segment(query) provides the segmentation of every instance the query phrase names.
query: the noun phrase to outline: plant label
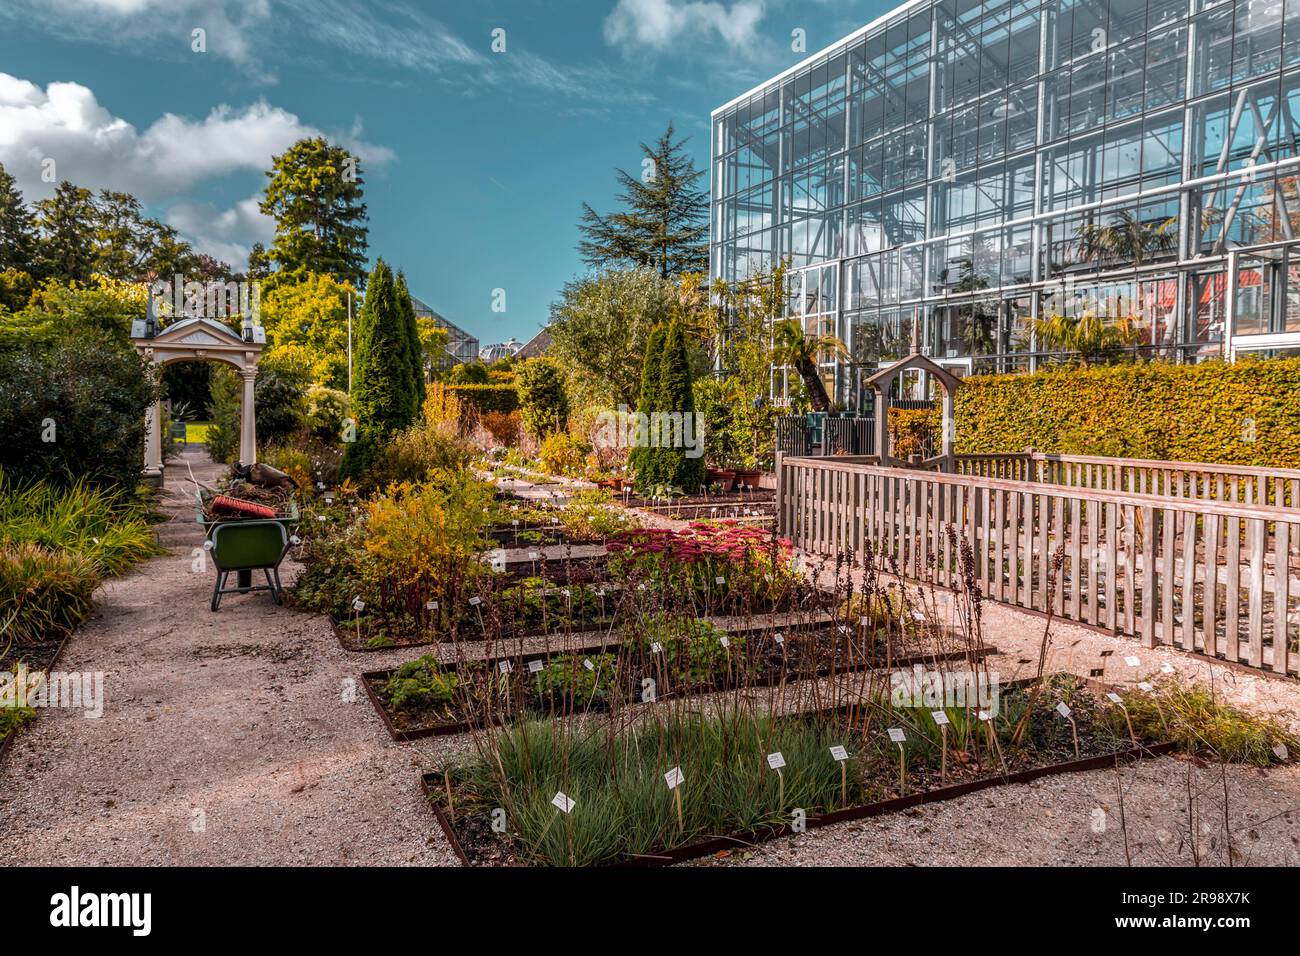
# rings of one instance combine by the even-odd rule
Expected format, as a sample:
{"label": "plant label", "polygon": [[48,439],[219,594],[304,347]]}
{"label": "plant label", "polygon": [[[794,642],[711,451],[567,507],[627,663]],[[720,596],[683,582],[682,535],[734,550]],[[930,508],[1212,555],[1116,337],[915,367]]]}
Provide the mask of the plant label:
{"label": "plant label", "polygon": [[931,711],[932,718],[936,724],[941,727],[949,725],[950,721],[945,711],[939,710]]}
{"label": "plant label", "polygon": [[785,761],[782,753],[778,751],[767,755],[767,763],[771,769],[776,770],[785,767]]}
{"label": "plant label", "polygon": [[478,606],[481,602],[481,598],[477,596],[469,598],[469,604],[472,606]]}
{"label": "plant label", "polygon": [[1173,674],[1175,670],[1174,666],[1167,662],[1161,664],[1160,670],[1164,673],[1167,674]]}
{"label": "plant label", "polygon": [[528,552],[528,557],[530,561],[536,561],[540,558],[539,552],[533,551]]}
{"label": "plant label", "polygon": [[498,661],[498,670],[503,674],[511,672],[512,668],[512,663],[507,660]]}
{"label": "plant label", "polygon": [[516,527],[520,524],[518,519],[512,519],[511,524]]}
{"label": "plant label", "polygon": [[859,622],[861,627],[866,627],[870,626],[870,618],[866,616],[861,616]]}
{"label": "plant label", "polygon": [[725,649],[730,647],[730,641],[728,637],[724,635],[719,640],[720,645]]}
{"label": "plant label", "polygon": [[676,789],[680,784],[684,782],[684,776],[679,766],[673,768],[664,774],[666,784],[669,790]]}
{"label": "plant label", "polygon": [[662,653],[663,649],[662,645],[658,642],[653,642],[651,645],[651,652],[654,654],[658,654]]}
{"label": "plant label", "polygon": [[569,589],[565,588],[566,589],[562,589],[560,593],[567,599],[571,597],[571,593]]}
{"label": "plant label", "polygon": [[544,668],[544,663],[540,660],[535,660],[528,663],[528,668],[531,673],[540,673]]}
{"label": "plant label", "polygon": [[1273,748],[1273,752],[1281,762],[1288,760],[1289,752],[1285,744],[1279,743]]}
{"label": "plant label", "polygon": [[774,635],[774,642],[779,645],[785,643],[785,637],[782,633],[778,633]]}
{"label": "plant label", "polygon": [[315,519],[319,522],[323,522],[327,520],[326,515],[317,515]]}
{"label": "plant label", "polygon": [[605,589],[601,588],[596,592],[598,597],[603,598],[607,595]]}
{"label": "plant label", "polygon": [[714,582],[720,585],[725,584],[725,577],[721,576],[717,576]]}
{"label": "plant label", "polygon": [[569,814],[577,803],[559,790],[550,802],[565,814]]}
{"label": "plant label", "polygon": [[1148,682],[1144,681],[1137,685],[1139,689],[1145,692],[1152,692],[1154,689],[1153,685]]}
{"label": "plant label", "polygon": [[358,597],[352,603],[353,609],[358,612],[363,611],[366,605],[365,601]]}
{"label": "plant label", "polygon": [[831,755],[835,761],[840,762],[846,761],[849,756],[845,747],[841,745],[834,745],[829,748]]}
{"label": "plant label", "polygon": [[1070,718],[1072,712],[1068,705],[1063,702],[1057,704],[1056,710],[1063,718],[1068,719]]}
{"label": "plant label", "polygon": [[1140,666],[1140,660],[1137,656],[1129,655],[1124,658],[1126,664],[1131,667],[1136,667]]}
{"label": "plant label", "polygon": [[1122,705],[1122,699],[1118,693],[1114,692],[1110,692],[1105,696],[1113,703],[1117,705]]}
{"label": "plant label", "polygon": [[905,741],[905,732],[900,728],[889,728],[888,733],[891,741],[900,744]]}
{"label": "plant label", "polygon": [[593,662],[589,659],[584,659],[583,665],[586,669],[590,671],[594,671],[594,666]]}
{"label": "plant label", "polygon": [[427,610],[437,610],[439,607],[439,602],[436,600],[431,600],[426,602],[425,606]]}
{"label": "plant label", "polygon": [[984,710],[979,710],[977,716],[980,721],[986,722],[992,720],[992,715],[988,711]]}

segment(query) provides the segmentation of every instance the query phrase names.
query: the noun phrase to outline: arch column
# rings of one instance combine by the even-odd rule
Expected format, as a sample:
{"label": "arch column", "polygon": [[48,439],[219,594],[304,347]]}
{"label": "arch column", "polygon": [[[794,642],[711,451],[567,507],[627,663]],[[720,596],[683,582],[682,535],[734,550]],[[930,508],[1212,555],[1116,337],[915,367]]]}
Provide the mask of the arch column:
{"label": "arch column", "polygon": [[144,476],[147,482],[161,481],[163,473],[163,459],[161,433],[161,401],[156,401],[146,409],[146,430],[144,450]]}
{"label": "arch column", "polygon": [[246,465],[256,464],[255,387],[255,382],[257,371],[255,367],[241,369],[240,374],[243,381],[241,408],[240,463]]}

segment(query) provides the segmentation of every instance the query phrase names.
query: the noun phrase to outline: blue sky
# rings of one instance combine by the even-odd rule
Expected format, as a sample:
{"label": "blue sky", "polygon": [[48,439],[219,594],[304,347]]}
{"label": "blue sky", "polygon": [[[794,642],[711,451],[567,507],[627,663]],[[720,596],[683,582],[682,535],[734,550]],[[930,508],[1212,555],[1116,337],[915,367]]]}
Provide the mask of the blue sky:
{"label": "blue sky", "polygon": [[[534,335],[565,282],[586,271],[575,251],[580,203],[611,209],[615,167],[639,169],[638,141],[652,141],[670,120],[688,137],[699,168],[707,168],[709,111],[804,56],[792,50],[792,30],[805,30],[807,51],[815,51],[896,5],[878,0],[492,0],[371,0],[0,0],[0,160],[32,200],[48,195],[54,185],[41,180],[42,162],[53,158],[57,179],[133,192],[201,248],[241,267],[249,245],[270,237],[270,225],[255,209],[271,156],[302,136],[322,133],[358,151],[364,160],[371,252],[406,270],[413,293],[486,342]],[[493,289],[505,289],[505,313],[491,311]],[[206,52],[193,52],[195,29],[205,30]],[[494,30],[504,30],[505,52],[492,51]]]}

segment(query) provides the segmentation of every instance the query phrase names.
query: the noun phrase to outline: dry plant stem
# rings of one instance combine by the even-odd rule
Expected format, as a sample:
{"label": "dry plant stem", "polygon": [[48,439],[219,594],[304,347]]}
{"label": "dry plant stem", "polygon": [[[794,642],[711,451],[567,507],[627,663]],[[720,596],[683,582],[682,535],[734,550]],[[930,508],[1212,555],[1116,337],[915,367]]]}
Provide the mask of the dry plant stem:
{"label": "dry plant stem", "polygon": [[1117,760],[1115,765],[1118,805],[1126,865],[1131,867],[1132,863],[1127,832],[1121,766]]}

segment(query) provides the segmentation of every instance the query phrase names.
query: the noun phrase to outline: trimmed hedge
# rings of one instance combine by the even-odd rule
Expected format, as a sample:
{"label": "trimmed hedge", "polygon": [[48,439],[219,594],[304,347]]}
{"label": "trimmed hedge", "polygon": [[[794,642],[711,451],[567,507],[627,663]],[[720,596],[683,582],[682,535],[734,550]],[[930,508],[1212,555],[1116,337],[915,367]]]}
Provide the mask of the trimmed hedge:
{"label": "trimmed hedge", "polygon": [[1031,374],[982,375],[966,378],[956,397],[956,451],[967,454],[1022,451],[1027,445],[1044,452],[1279,467],[1300,467],[1300,359],[1243,359],[1234,364],[1217,361],[1190,365],[1147,363],[1049,370]]}
{"label": "trimmed hedge", "polygon": [[473,406],[480,412],[498,412],[508,414],[517,410],[520,404],[518,392],[514,384],[465,384],[446,386],[446,390],[460,398],[465,403]]}

